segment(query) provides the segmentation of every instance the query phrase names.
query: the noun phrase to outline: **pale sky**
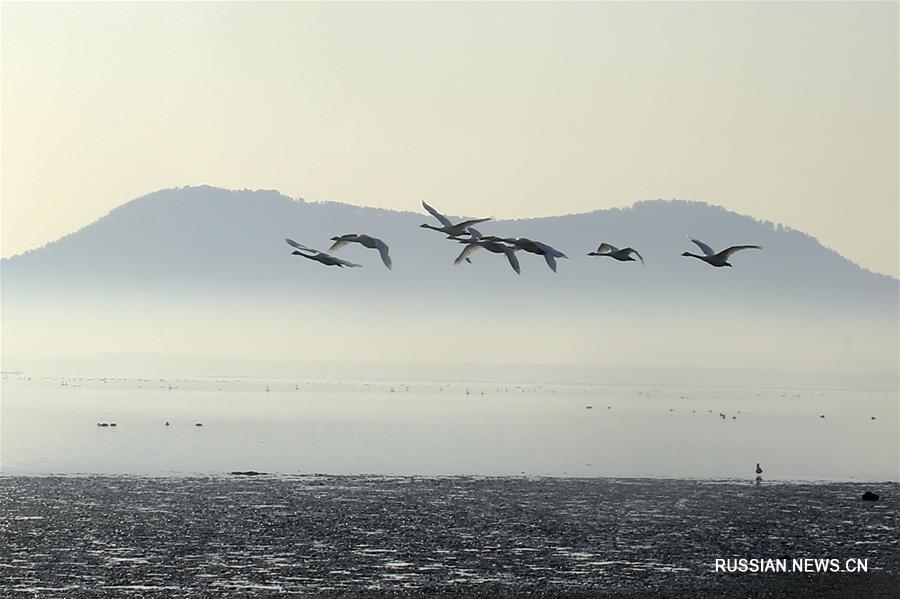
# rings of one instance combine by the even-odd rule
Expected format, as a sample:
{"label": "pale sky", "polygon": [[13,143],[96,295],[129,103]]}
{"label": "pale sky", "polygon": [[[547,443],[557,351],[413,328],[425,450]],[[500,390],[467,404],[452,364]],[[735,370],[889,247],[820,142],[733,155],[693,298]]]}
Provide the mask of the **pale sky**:
{"label": "pale sky", "polygon": [[581,212],[660,197],[700,200],[800,229],[869,269],[898,276],[899,111],[898,3],[368,3],[2,3],[0,130],[3,257],[35,247],[80,228],[128,200],[167,187],[202,184],[233,188],[273,188],[292,196],[415,211],[423,198],[448,213],[520,217]]}

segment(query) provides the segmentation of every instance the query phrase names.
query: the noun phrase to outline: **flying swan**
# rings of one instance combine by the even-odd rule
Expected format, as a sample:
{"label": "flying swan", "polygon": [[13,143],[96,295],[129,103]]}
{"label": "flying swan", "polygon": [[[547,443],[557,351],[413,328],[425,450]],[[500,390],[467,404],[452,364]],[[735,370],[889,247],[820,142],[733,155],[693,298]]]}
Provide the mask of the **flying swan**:
{"label": "flying swan", "polygon": [[602,243],[595,252],[591,252],[586,255],[591,256],[607,256],[615,259],[619,261],[634,261],[633,255],[636,255],[640,260],[643,265],[644,263],[644,259],[635,249],[628,247],[620,249],[607,243]]}
{"label": "flying swan", "polygon": [[385,242],[380,239],[363,234],[347,234],[331,238],[334,243],[329,247],[328,252],[333,252],[350,243],[358,243],[367,248],[372,249],[377,249],[385,266],[390,270],[392,267],[392,262],[389,253],[389,248]]}
{"label": "flying swan", "polygon": [[361,265],[342,260],[321,251],[306,247],[293,240],[286,238],[285,240],[291,247],[298,248],[292,254],[316,261],[328,266],[337,266],[341,268],[345,267],[361,267]]}
{"label": "flying swan", "polygon": [[722,267],[726,266],[731,267],[733,265],[727,262],[728,258],[735,252],[746,249],[762,249],[762,246],[754,245],[739,245],[729,247],[717,253],[712,250],[709,246],[701,241],[692,238],[688,238],[694,243],[703,251],[704,255],[698,255],[687,252],[682,253],[682,256],[694,257],[703,261],[715,267]]}

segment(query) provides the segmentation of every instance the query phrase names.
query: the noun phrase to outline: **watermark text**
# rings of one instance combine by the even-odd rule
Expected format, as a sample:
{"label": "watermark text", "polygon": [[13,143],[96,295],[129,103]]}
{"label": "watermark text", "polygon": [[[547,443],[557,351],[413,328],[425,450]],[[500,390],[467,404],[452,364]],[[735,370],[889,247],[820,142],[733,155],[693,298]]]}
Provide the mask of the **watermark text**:
{"label": "watermark text", "polygon": [[714,572],[739,573],[788,573],[792,572],[805,573],[867,573],[869,566],[867,558],[851,558],[847,559],[827,558],[776,558],[772,559],[760,558],[716,558],[714,565]]}

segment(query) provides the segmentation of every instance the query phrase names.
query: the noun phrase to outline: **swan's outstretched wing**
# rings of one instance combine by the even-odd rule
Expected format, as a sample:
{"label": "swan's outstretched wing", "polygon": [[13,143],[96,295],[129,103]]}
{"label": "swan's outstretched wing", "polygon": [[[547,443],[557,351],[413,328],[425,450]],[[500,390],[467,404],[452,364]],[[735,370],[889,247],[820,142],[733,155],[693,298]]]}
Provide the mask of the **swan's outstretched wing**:
{"label": "swan's outstretched wing", "polygon": [[311,252],[320,253],[319,250],[312,249],[302,245],[295,241],[287,237],[285,240],[287,244],[297,249]]}
{"label": "swan's outstretched wing", "polygon": [[719,254],[722,258],[726,260],[734,253],[741,250],[748,249],[762,249],[762,246],[754,245],[740,245],[736,246],[732,246],[721,251]]}
{"label": "swan's outstretched wing", "polygon": [[555,258],[567,258],[567,256],[562,252],[544,243],[540,242],[534,242],[542,252],[543,254],[552,256]]}
{"label": "swan's outstretched wing", "polygon": [[518,260],[515,254],[515,249],[510,248],[505,251],[505,254],[510,264],[513,269],[517,274],[521,274],[520,269],[520,265]]}
{"label": "swan's outstretched wing", "polygon": [[342,267],[346,266],[347,267],[362,267],[362,265],[343,260],[339,258],[333,256],[329,256],[335,265]]}
{"label": "swan's outstretched wing", "polygon": [[423,208],[427,211],[440,222],[443,226],[447,227],[451,227],[452,225],[451,221],[432,207],[426,203],[427,202],[422,201]]}
{"label": "swan's outstretched wing", "polygon": [[625,250],[626,254],[633,254],[637,256],[644,265],[644,260],[640,253],[635,250],[635,249],[629,247],[623,250],[624,252]]}
{"label": "swan's outstretched wing", "polygon": [[342,236],[329,247],[328,252],[333,252],[345,246],[354,241],[355,235],[346,235]]}
{"label": "swan's outstretched wing", "polygon": [[689,238],[692,242],[696,244],[706,256],[710,256],[715,255],[715,252],[706,244],[701,241],[697,240],[698,239]]}
{"label": "swan's outstretched wing", "polygon": [[549,253],[545,253],[544,258],[547,264],[554,273],[557,272],[557,268],[556,261],[555,257]]}
{"label": "swan's outstretched wing", "polygon": [[467,229],[467,233],[471,236],[471,240],[477,240],[482,238],[482,234],[476,229],[473,227],[468,227]]}
{"label": "swan's outstretched wing", "polygon": [[481,245],[473,243],[469,243],[461,252],[454,261],[454,264],[458,264],[464,261],[472,262],[469,260],[469,256],[476,251],[481,248]]}
{"label": "swan's outstretched wing", "polygon": [[382,260],[384,264],[388,269],[392,269],[392,263],[391,259],[389,255],[389,248],[386,243],[381,240],[382,239],[373,238],[376,248],[379,252]]}
{"label": "swan's outstretched wing", "polygon": [[457,227],[461,227],[465,230],[466,229],[470,229],[472,225],[492,220],[490,217],[488,218],[484,218],[467,220],[461,222],[456,225]]}
{"label": "swan's outstretched wing", "polygon": [[619,251],[616,247],[604,242],[599,245],[596,251],[598,253],[611,253]]}

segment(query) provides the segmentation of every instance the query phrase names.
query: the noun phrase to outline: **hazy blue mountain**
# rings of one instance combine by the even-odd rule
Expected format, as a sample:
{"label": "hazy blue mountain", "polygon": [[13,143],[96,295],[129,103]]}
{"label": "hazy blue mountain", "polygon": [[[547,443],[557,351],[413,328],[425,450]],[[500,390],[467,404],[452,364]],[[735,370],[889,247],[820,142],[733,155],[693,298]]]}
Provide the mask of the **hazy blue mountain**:
{"label": "hazy blue mountain", "polygon": [[[523,274],[516,275],[502,256],[477,251],[471,264],[452,265],[462,246],[418,225],[435,221],[416,206],[416,212],[398,212],[333,203],[309,203],[269,191],[232,191],[203,186],[161,191],[133,200],[81,230],[38,249],[2,261],[3,354],[8,368],[16,368],[15,358],[106,355],[118,353],[216,356],[237,360],[267,360],[287,364],[312,360],[366,363],[544,364],[608,372],[629,369],[631,380],[639,379],[643,368],[683,371],[756,372],[806,372],[806,382],[825,374],[846,373],[855,381],[896,381],[899,281],[861,268],[804,233],[696,201],[641,201],[631,207],[565,216],[488,222],[480,226],[481,233],[528,237],[549,243],[568,254],[554,275],[539,256],[519,252]],[[390,245],[394,269],[385,270],[376,252],[351,244],[336,254],[365,267],[356,269],[329,268],[291,255],[285,236],[325,251],[334,235],[359,232],[381,237]],[[760,244],[766,249],[742,251],[732,257],[733,268],[716,269],[680,253],[698,251],[686,236],[692,235],[718,249],[734,244]],[[585,256],[602,242],[639,249],[647,265]],[[438,205],[438,209],[452,214],[452,206]]]}
{"label": "hazy blue mountain", "polygon": [[[651,294],[671,294],[670,300],[702,301],[722,296],[745,301],[863,304],[898,305],[898,281],[859,267],[804,233],[698,202],[657,200],[638,202],[633,207],[566,216],[490,222],[479,226],[484,234],[518,235],[542,240],[566,252],[570,260],[560,260],[558,275],[549,271],[540,257],[519,252],[523,275],[517,278],[501,256],[478,251],[472,265],[451,265],[461,246],[417,225],[434,220],[423,213],[395,212],[336,203],[311,203],[292,199],[273,191],[232,191],[208,187],[193,187],[160,191],[129,202],[89,226],[41,248],[3,261],[2,276],[6,294],[26,289],[58,293],[83,289],[170,293],[204,290],[240,294],[351,291],[385,294],[427,290],[458,294],[516,293],[518,301],[527,301],[527,294],[592,296],[599,305],[611,296],[642,302]],[[283,239],[289,236],[311,247],[326,250],[331,236],[350,232],[367,232],[389,242],[395,265],[391,273],[382,267],[376,253],[352,244],[337,254],[366,267],[350,271],[328,268],[293,256]],[[733,269],[714,269],[694,259],[681,257],[683,251],[699,252],[685,236],[692,235],[718,249],[738,242],[764,245],[764,251],[749,250],[732,256]],[[637,248],[646,259],[646,266],[585,256],[602,241]],[[452,206],[438,206],[449,213]]]}

